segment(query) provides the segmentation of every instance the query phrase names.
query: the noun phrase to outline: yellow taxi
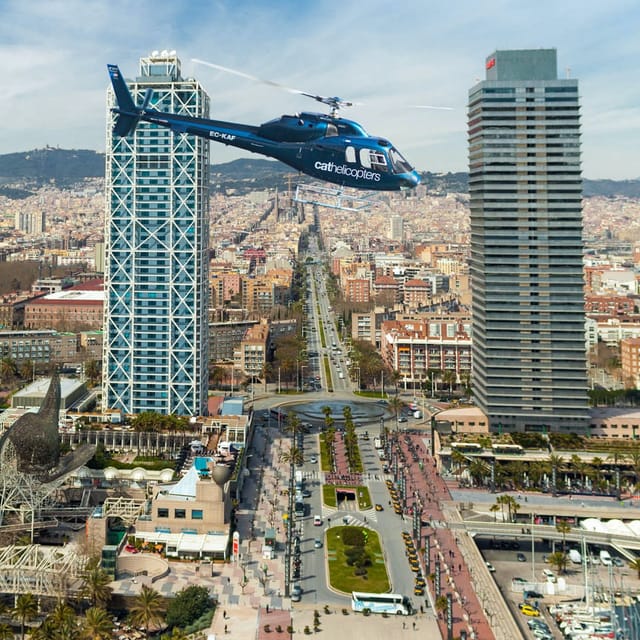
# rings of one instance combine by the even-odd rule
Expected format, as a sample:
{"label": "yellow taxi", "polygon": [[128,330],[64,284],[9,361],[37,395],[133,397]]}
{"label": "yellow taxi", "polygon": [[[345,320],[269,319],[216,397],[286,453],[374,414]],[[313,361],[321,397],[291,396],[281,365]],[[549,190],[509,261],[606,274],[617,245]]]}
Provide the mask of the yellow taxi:
{"label": "yellow taxi", "polygon": [[540,611],[536,608],[530,605],[522,602],[519,606],[520,610],[524,615],[532,617],[540,617]]}

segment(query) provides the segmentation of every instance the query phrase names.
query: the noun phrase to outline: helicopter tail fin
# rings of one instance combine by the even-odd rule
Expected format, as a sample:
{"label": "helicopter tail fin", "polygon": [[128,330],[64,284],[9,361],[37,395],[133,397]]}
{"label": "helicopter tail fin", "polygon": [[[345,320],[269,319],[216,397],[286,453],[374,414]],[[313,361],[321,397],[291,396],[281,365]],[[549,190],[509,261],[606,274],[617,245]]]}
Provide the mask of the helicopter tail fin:
{"label": "helicopter tail fin", "polygon": [[116,97],[117,107],[113,111],[118,114],[113,132],[115,136],[121,137],[125,137],[133,134],[152,96],[152,90],[148,89],[141,107],[137,107],[117,65],[107,65],[114,92]]}

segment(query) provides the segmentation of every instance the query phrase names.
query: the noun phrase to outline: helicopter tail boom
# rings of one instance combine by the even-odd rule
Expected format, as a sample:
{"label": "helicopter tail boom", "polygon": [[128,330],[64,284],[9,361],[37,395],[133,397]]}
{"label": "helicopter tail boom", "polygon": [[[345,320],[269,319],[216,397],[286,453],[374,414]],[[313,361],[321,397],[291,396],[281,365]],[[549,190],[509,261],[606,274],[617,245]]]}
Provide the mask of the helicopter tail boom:
{"label": "helicopter tail boom", "polygon": [[115,136],[121,137],[125,137],[133,134],[140,119],[151,98],[151,89],[147,90],[142,107],[137,107],[117,65],[107,65],[113,88],[116,97],[117,107],[113,111],[118,114],[113,132]]}

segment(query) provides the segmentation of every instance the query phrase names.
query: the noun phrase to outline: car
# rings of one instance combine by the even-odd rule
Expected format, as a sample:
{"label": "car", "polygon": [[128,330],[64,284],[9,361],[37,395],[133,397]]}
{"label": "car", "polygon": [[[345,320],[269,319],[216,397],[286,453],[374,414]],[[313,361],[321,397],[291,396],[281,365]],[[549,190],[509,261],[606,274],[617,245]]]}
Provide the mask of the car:
{"label": "car", "polygon": [[425,591],[424,586],[422,586],[416,585],[414,588],[414,595],[419,596],[423,596]]}
{"label": "car", "polygon": [[407,422],[407,418],[403,416],[399,416],[401,417],[398,417],[398,422],[401,423]]}
{"label": "car", "polygon": [[302,590],[301,586],[298,584],[294,584],[291,591],[291,598],[292,602],[298,602],[301,600]]}
{"label": "car", "polygon": [[522,553],[518,553],[517,556],[517,560],[520,562],[526,562],[526,556]]}
{"label": "car", "polygon": [[321,526],[323,521],[322,522],[322,517],[319,515],[314,515],[314,526]]}
{"label": "car", "polygon": [[541,599],[545,596],[543,594],[537,591],[533,590],[525,590],[522,596],[526,599],[524,600],[533,599]]}
{"label": "car", "polygon": [[323,544],[322,540],[318,538],[317,537],[314,541],[314,548],[322,548]]}
{"label": "car", "polygon": [[317,456],[313,455],[309,458],[309,462],[313,464],[316,464],[318,461]]}
{"label": "car", "polygon": [[536,608],[529,604],[525,603],[521,603],[517,606],[519,606],[520,611],[525,615],[532,617],[540,617],[540,611]]}
{"label": "car", "polygon": [[545,568],[542,572],[547,581],[553,582],[555,583],[556,581],[556,577],[552,570],[546,569]]}
{"label": "car", "polygon": [[375,504],[375,510],[379,512],[383,511],[383,508],[381,504]]}
{"label": "car", "polygon": [[127,544],[124,549],[126,552],[136,554],[140,551],[133,545],[129,544]]}
{"label": "car", "polygon": [[489,562],[485,562],[488,571],[492,573],[496,571],[495,567]]}
{"label": "car", "polygon": [[615,556],[613,557],[612,558],[612,564],[618,567],[622,567],[624,566],[624,562],[620,557]]}
{"label": "car", "polygon": [[528,582],[527,580],[521,577],[513,577],[512,580],[512,582],[519,583],[524,583]]}

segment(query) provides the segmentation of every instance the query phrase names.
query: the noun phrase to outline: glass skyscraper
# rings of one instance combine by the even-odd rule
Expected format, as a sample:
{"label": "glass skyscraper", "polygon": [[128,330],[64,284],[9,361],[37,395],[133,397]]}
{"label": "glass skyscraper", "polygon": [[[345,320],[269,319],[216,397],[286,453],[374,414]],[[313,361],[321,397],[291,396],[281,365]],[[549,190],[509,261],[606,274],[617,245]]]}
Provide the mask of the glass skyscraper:
{"label": "glass skyscraper", "polygon": [[487,414],[491,431],[537,431],[586,432],[589,424],[585,335],[580,147],[580,111],[578,83],[575,79],[558,79],[556,50],[497,51],[486,59],[486,79],[469,90],[468,119],[470,205],[471,215],[471,273],[473,329],[473,393],[479,407]]}
{"label": "glass skyscraper", "polygon": [[[208,250],[209,246],[208,195],[209,152],[207,140],[181,134],[141,121],[133,135],[125,138],[113,137],[114,116],[110,110],[115,100],[110,89],[108,97],[106,178],[107,210],[105,225],[105,331],[103,367],[103,406],[130,414],[152,411],[163,414],[202,415],[206,414],[208,379]],[[140,60],[140,75],[128,84],[135,101],[140,104],[148,87],[153,89],[152,108],[191,116],[208,117],[209,97],[196,80],[182,78],[180,61],[174,52],[162,51]]]}

